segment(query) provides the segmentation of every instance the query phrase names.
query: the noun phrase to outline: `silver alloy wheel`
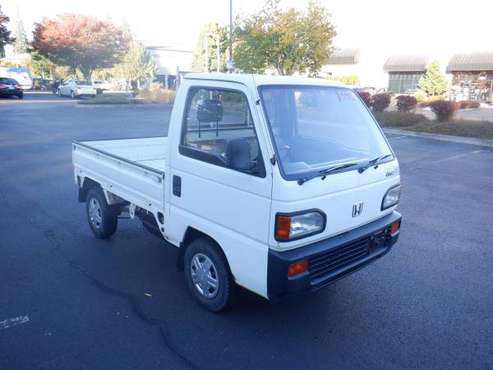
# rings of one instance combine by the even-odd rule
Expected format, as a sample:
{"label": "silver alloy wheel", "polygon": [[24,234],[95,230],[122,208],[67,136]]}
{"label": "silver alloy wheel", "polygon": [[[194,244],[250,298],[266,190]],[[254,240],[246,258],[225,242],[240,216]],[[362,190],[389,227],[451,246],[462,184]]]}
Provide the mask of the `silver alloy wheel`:
{"label": "silver alloy wheel", "polygon": [[98,229],[102,228],[101,227],[102,221],[102,208],[99,201],[95,198],[91,198],[89,202],[89,218],[92,225]]}
{"label": "silver alloy wheel", "polygon": [[209,257],[201,253],[197,253],[192,258],[190,268],[191,276],[195,287],[200,294],[206,298],[211,299],[217,295],[219,286],[218,274],[215,265]]}

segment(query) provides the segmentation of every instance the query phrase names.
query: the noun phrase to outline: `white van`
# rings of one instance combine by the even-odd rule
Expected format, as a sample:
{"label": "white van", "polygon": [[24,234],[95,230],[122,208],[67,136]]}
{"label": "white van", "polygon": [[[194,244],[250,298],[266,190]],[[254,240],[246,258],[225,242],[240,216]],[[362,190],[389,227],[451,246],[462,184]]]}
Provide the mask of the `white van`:
{"label": "white van", "polygon": [[75,180],[79,190],[79,201],[85,202],[89,224],[97,238],[110,238],[116,230],[119,213],[128,212],[131,218],[138,217],[147,229],[179,249],[178,266],[184,272],[189,289],[199,303],[211,311],[220,311],[232,302],[237,284],[271,300],[277,300],[294,293],[319,289],[378,259],[389,251],[399,236],[401,216],[395,209],[400,199],[400,177],[397,159],[376,121],[358,96],[353,90],[333,82],[315,79],[234,74],[188,74],[178,90],[170,120],[168,137],[73,142],[73,159]]}

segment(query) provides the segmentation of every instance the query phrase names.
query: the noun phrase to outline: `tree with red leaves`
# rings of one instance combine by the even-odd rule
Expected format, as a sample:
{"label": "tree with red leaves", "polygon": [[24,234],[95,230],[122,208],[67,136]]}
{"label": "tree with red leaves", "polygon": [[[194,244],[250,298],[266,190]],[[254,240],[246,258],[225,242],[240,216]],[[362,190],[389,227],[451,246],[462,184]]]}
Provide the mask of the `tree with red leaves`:
{"label": "tree with red leaves", "polygon": [[90,79],[94,68],[108,68],[119,62],[128,48],[129,38],[128,34],[110,22],[100,20],[94,17],[72,14],[64,14],[52,19],[44,18],[41,23],[35,24],[32,46],[37,52],[57,64],[69,66],[74,71],[79,68],[85,79]]}

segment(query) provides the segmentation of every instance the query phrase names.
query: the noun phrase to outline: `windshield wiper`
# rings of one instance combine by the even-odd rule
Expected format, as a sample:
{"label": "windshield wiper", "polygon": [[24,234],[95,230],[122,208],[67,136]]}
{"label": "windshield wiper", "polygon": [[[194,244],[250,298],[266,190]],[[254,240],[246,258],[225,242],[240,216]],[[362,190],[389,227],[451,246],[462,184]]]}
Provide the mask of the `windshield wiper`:
{"label": "windshield wiper", "polygon": [[319,171],[306,177],[301,178],[297,181],[299,185],[301,185],[306,182],[312,179],[317,177],[321,177],[323,181],[324,180],[326,176],[333,172],[346,168],[354,166],[358,164],[359,163],[353,162],[355,163],[349,163],[338,165],[333,166]]}
{"label": "windshield wiper", "polygon": [[392,154],[387,154],[385,155],[379,156],[367,162],[368,163],[358,169],[358,171],[360,174],[367,170],[370,167],[375,166],[375,168],[377,168],[379,163],[384,160],[390,157],[394,157],[393,156]]}

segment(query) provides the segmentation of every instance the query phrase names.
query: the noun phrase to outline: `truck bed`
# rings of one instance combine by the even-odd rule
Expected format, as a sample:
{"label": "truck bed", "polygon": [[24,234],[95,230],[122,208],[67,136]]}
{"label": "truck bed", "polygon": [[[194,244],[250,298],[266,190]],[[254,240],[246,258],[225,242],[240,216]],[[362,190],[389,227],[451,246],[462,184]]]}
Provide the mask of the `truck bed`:
{"label": "truck bed", "polygon": [[89,178],[97,182],[106,190],[129,202],[133,203],[142,208],[152,211],[158,209],[163,210],[165,205],[164,198],[164,185],[168,137],[154,137],[149,138],[107,140],[74,142],[72,156],[76,179]]}
{"label": "truck bed", "polygon": [[89,141],[81,142],[79,143],[106,153],[110,155],[124,159],[134,163],[148,167],[158,171],[164,172],[166,161],[166,153],[168,140],[167,137],[154,137],[152,138],[124,139],[114,140]]}

